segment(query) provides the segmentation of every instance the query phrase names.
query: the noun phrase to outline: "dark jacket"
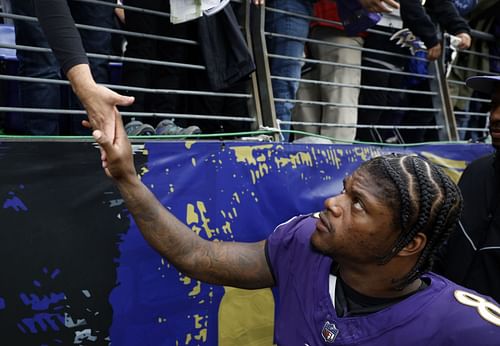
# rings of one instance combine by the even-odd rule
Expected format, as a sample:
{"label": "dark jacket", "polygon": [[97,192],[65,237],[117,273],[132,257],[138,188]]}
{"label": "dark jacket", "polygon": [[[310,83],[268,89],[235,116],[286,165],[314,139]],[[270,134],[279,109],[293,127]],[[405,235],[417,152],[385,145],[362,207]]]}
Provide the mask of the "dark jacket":
{"label": "dark jacket", "polygon": [[74,24],[69,7],[66,0],[35,0],[36,12],[37,16],[48,42],[65,73],[72,67],[78,64],[88,64],[88,60],[79,33]]}
{"label": "dark jacket", "polygon": [[464,198],[464,207],[459,226],[451,236],[445,248],[443,260],[437,268],[442,274],[457,283],[492,297],[500,302],[500,155],[493,154],[474,161],[467,167],[458,183]]}
{"label": "dark jacket", "polygon": [[204,16],[198,19],[198,40],[204,63],[207,70],[208,83],[211,90],[216,91],[227,89],[253,72],[255,68],[252,56],[242,33],[236,17],[230,4],[221,11],[211,16]]}
{"label": "dark jacket", "polygon": [[427,0],[424,7],[422,7],[420,0],[400,0],[400,9],[404,27],[408,28],[425,43],[426,47],[430,48],[436,45],[439,41],[438,31],[436,27],[433,23],[439,23],[442,30],[454,35],[461,33],[470,33],[471,30],[465,19],[460,16],[453,4],[451,0]]}

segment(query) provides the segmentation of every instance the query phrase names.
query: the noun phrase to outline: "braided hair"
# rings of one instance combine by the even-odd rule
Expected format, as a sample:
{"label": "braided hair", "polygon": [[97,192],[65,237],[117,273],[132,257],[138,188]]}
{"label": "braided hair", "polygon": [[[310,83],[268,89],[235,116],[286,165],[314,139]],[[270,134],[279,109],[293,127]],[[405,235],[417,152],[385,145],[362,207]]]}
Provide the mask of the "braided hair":
{"label": "braided hair", "polygon": [[454,182],[438,167],[418,156],[393,154],[378,157],[363,164],[360,169],[366,170],[368,174],[381,184],[384,201],[388,201],[390,208],[395,211],[393,222],[401,232],[389,252],[380,258],[380,264],[384,264],[391,260],[395,255],[414,239],[415,235],[420,232],[427,236],[427,242],[414,267],[403,277],[394,282],[397,287],[402,289],[426,272],[432,269],[435,254],[443,244],[457,224],[462,207],[462,197],[460,191]]}

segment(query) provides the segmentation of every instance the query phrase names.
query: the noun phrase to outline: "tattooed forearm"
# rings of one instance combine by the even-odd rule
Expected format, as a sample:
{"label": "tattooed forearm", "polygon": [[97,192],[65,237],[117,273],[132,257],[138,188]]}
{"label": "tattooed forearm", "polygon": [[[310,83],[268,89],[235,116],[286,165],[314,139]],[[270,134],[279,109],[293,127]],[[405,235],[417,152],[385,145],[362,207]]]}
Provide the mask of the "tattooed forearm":
{"label": "tattooed forearm", "polygon": [[254,243],[213,242],[202,239],[170,213],[138,179],[130,181],[117,183],[127,206],[146,241],[179,270],[195,279],[211,283],[246,288],[256,288],[269,287],[274,284],[265,256],[264,242]]}
{"label": "tattooed forearm", "polygon": [[255,243],[221,242],[206,242],[210,244],[202,251],[194,251],[197,255],[197,262],[206,269],[197,277],[201,280],[219,284],[228,285],[245,288],[256,288],[269,287],[274,284],[265,256],[264,251],[265,241]]}

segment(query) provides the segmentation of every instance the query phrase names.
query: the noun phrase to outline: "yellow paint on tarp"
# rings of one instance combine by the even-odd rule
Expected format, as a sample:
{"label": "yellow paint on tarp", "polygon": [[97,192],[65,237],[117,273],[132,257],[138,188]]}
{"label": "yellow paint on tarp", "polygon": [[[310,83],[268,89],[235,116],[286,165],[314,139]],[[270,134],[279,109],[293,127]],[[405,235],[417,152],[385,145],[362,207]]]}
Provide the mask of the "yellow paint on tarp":
{"label": "yellow paint on tarp", "polygon": [[252,170],[250,171],[252,179],[252,182],[255,186],[256,181],[268,174],[270,169],[268,165],[265,163],[259,163],[258,167],[256,170]]}
{"label": "yellow paint on tarp", "polygon": [[429,152],[422,152],[419,154],[426,158],[442,167],[445,167],[455,169],[459,169],[464,170],[467,166],[467,162],[463,160],[457,160],[445,158]]}
{"label": "yellow paint on tarp", "polygon": [[371,159],[372,153],[370,147],[355,147],[354,150],[355,154],[363,161],[367,161],[370,157]]}
{"label": "yellow paint on tarp", "polygon": [[209,223],[211,219],[209,218],[205,215],[207,211],[204,202],[198,200],[197,205],[198,209],[201,215],[202,225],[202,227],[205,231],[208,238],[209,239],[211,239],[215,233],[219,233],[217,229],[212,229],[209,227]]}
{"label": "yellow paint on tarp", "polygon": [[194,318],[195,328],[198,329],[202,328],[203,327],[201,323],[201,322],[204,318],[205,317],[198,315],[200,314],[194,314]]}
{"label": "yellow paint on tarp", "polygon": [[313,166],[313,160],[310,153],[308,152],[298,152],[295,154],[291,154],[287,157],[276,157],[275,160],[276,165],[278,169],[282,168],[290,164],[293,169],[296,169],[299,165],[303,165],[311,167]]}
{"label": "yellow paint on tarp", "polygon": [[187,148],[188,150],[192,148],[191,147],[196,143],[196,141],[192,141],[186,140],[185,143],[186,150]]}
{"label": "yellow paint on tarp", "polygon": [[467,166],[467,162],[462,160],[453,160],[438,156],[429,152],[421,152],[420,155],[426,158],[433,163],[441,167],[450,178],[457,184],[464,170]]}
{"label": "yellow paint on tarp", "polygon": [[227,221],[226,222],[222,227],[223,232],[226,234],[232,234],[231,224]]}
{"label": "yellow paint on tarp", "polygon": [[258,202],[259,200],[255,193],[256,192],[251,191],[253,192],[250,193],[253,198],[254,198],[255,202]]}
{"label": "yellow paint on tarp", "polygon": [[[200,231],[204,230],[208,238],[217,241],[217,236],[221,234],[220,231],[221,228],[224,234],[229,234],[233,239],[233,232],[231,226],[230,220],[234,220],[237,216],[237,211],[235,207],[232,207],[231,211],[227,211],[221,210],[219,211],[225,220],[223,224],[220,225],[220,227],[212,228],[209,227],[210,218],[206,217],[207,210],[205,204],[199,200],[195,205],[188,203],[186,209],[186,222],[196,234],[200,235]],[[233,200],[239,203],[240,201],[237,193],[233,193]]]}
{"label": "yellow paint on tarp", "polygon": [[206,342],[207,338],[207,330],[208,329],[204,328],[200,330],[199,334],[194,337],[197,341]]}
{"label": "yellow paint on tarp", "polygon": [[236,158],[236,162],[243,162],[252,165],[256,165],[257,163],[256,159],[254,156],[254,151],[256,151],[268,149],[272,149],[274,145],[272,144],[266,144],[268,145],[248,146],[238,146],[230,147],[230,149],[234,151]]}
{"label": "yellow paint on tarp", "polygon": [[267,175],[269,173],[270,169],[270,167],[266,164],[268,163],[261,163],[260,165],[259,163],[259,168],[258,168],[261,175],[262,176]]}
{"label": "yellow paint on tarp", "polygon": [[257,176],[256,178],[256,172],[255,172],[252,170],[250,171],[251,175],[252,184],[255,184],[258,178]]}
{"label": "yellow paint on tarp", "polygon": [[[207,212],[205,204],[201,201],[196,201],[196,208],[192,203],[188,203],[186,207],[186,222],[191,228],[195,233],[199,234],[202,228],[204,230],[208,239],[211,239],[214,235],[219,233],[219,229],[217,228],[214,229],[210,228],[209,223],[211,219],[206,216],[206,212]],[[196,225],[201,221],[201,228]]]}
{"label": "yellow paint on tarp", "polygon": [[182,276],[181,275],[180,280],[184,285],[188,285],[191,284],[191,278],[190,278],[187,276]]}
{"label": "yellow paint on tarp", "polygon": [[195,212],[195,208],[193,204],[189,203],[187,205],[187,211],[186,220],[188,225],[199,222],[199,217],[197,213]]}
{"label": "yellow paint on tarp", "polygon": [[238,196],[238,192],[234,192],[233,194],[233,198],[237,201],[235,202],[239,204],[241,203],[240,200],[240,196]]}
{"label": "yellow paint on tarp", "polygon": [[259,346],[266,346],[273,345],[274,311],[274,298],[270,289],[250,290],[246,290],[229,287],[224,287],[225,293],[220,303],[219,310],[219,346],[232,346],[236,345]]}
{"label": "yellow paint on tarp", "polygon": [[196,164],[196,158],[194,157],[191,159],[193,167],[196,167],[197,162]]}
{"label": "yellow paint on tarp", "polygon": [[187,294],[191,297],[199,295],[201,291],[201,282],[199,281],[198,280],[196,286],[194,286],[192,290]]}

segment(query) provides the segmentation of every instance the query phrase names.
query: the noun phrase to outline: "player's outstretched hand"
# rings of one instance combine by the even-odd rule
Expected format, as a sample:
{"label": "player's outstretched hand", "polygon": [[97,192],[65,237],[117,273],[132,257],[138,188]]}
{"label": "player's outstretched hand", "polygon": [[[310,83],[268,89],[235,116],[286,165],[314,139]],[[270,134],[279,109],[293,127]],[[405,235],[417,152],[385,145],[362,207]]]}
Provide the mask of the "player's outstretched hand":
{"label": "player's outstretched hand", "polygon": [[121,115],[117,112],[115,115],[115,135],[114,140],[101,130],[94,130],[92,134],[94,138],[99,145],[101,150],[101,162],[106,174],[117,181],[121,181],[123,182],[137,177],[133,159],[131,144],[125,131]]}

